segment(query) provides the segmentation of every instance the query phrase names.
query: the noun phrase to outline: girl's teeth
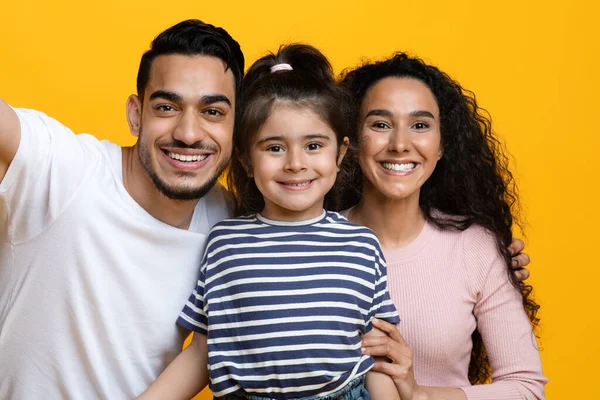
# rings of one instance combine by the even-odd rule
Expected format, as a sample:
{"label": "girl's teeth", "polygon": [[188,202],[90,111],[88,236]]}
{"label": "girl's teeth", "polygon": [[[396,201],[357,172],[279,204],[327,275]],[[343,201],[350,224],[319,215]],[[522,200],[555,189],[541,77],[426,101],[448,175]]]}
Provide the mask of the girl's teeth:
{"label": "girl's teeth", "polygon": [[309,181],[301,183],[286,183],[286,185],[293,186],[302,187],[306,186],[311,182]]}
{"label": "girl's teeth", "polygon": [[173,159],[184,162],[189,162],[202,161],[208,157],[208,155],[183,155],[171,152],[168,152],[168,156]]}
{"label": "girl's teeth", "polygon": [[404,172],[409,171],[415,168],[417,164],[413,163],[405,163],[401,164],[387,163],[386,164],[385,162],[380,164],[386,169],[398,172]]}

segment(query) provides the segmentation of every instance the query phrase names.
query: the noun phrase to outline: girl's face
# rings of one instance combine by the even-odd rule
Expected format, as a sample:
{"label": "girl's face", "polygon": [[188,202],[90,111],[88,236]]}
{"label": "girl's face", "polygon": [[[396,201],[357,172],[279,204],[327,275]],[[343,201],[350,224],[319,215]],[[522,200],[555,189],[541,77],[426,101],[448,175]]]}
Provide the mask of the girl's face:
{"label": "girl's face", "polygon": [[360,116],[361,126],[361,138],[359,159],[364,178],[364,190],[367,195],[370,190],[374,190],[389,199],[398,200],[410,199],[418,204],[420,189],[433,172],[438,161],[442,155],[439,112],[438,105],[431,90],[418,79],[389,77],[381,80],[370,88],[362,103]]}
{"label": "girl's face", "polygon": [[305,220],[318,217],[322,213],[324,198],[327,193],[334,185],[339,165],[347,149],[348,138],[344,138],[343,144],[339,146],[336,139],[336,134],[327,123],[322,120],[320,116],[309,109],[290,105],[275,105],[270,116],[252,143],[249,154],[251,166],[246,167],[264,198],[265,206],[261,213],[267,218],[277,220],[290,221]]}

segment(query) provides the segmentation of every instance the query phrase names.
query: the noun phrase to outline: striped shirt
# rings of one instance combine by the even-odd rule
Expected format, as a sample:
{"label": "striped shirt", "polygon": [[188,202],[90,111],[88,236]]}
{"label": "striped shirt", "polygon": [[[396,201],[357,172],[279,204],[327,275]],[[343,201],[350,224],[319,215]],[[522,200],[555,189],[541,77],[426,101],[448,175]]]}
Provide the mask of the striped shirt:
{"label": "striped shirt", "polygon": [[324,212],[320,217],[307,221],[291,222],[273,221],[257,215],[221,221],[211,231],[196,287],[179,316],[178,323],[188,329],[207,335],[210,379],[210,387],[215,396],[219,397],[242,389],[248,393],[280,399],[327,395],[341,389],[352,380],[366,373],[373,365],[373,358],[361,355],[361,335],[371,330],[372,318],[380,318],[392,323],[400,322],[387,290],[385,262],[376,235],[369,229],[349,222],[338,213]]}

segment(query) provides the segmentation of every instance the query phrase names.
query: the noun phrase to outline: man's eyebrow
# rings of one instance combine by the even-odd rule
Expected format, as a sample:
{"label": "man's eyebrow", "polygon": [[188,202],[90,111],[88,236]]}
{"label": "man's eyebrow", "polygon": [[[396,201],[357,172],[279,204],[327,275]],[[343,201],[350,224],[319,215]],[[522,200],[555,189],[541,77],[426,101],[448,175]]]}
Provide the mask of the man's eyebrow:
{"label": "man's eyebrow", "polygon": [[209,95],[205,95],[201,96],[199,102],[203,104],[212,104],[216,103],[223,102],[231,106],[231,102],[227,96],[220,94],[213,94]]}
{"label": "man's eyebrow", "polygon": [[157,90],[150,95],[149,100],[158,99],[163,99],[168,100],[174,102],[180,102],[183,100],[183,96],[177,93],[169,91],[163,90]]}
{"label": "man's eyebrow", "polygon": [[377,116],[388,117],[392,117],[392,112],[388,110],[384,109],[375,109],[368,112],[365,117],[366,118],[370,116]]}
{"label": "man's eyebrow", "polygon": [[[180,94],[174,92],[163,90],[157,90],[151,94],[149,98],[150,100],[157,99],[163,99],[174,102],[182,102],[184,97]],[[199,103],[208,105],[216,103],[223,102],[231,106],[231,102],[227,96],[220,94],[211,94],[209,95],[204,95],[199,98]]]}

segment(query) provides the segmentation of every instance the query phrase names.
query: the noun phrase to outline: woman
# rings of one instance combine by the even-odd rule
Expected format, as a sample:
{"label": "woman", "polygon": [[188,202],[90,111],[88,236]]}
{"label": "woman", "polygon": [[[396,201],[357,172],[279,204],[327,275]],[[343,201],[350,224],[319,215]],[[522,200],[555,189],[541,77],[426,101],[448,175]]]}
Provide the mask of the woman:
{"label": "woman", "polygon": [[544,386],[547,380],[542,374],[539,355],[532,329],[537,323],[536,312],[539,307],[530,296],[531,288],[520,283],[511,273],[511,260],[508,247],[512,239],[511,229],[518,215],[516,191],[502,148],[492,133],[490,120],[478,106],[472,94],[435,67],[401,53],[385,61],[364,65],[343,75],[341,84],[350,90],[361,106],[356,121],[361,150],[355,164],[354,187],[363,190],[348,193],[346,207],[348,220],[370,227],[379,237],[387,262],[389,291],[402,319],[398,327],[379,321],[375,325],[389,336],[365,338],[363,344],[365,354],[388,357],[392,363],[378,362],[375,369],[392,377],[402,399],[544,399]]}

